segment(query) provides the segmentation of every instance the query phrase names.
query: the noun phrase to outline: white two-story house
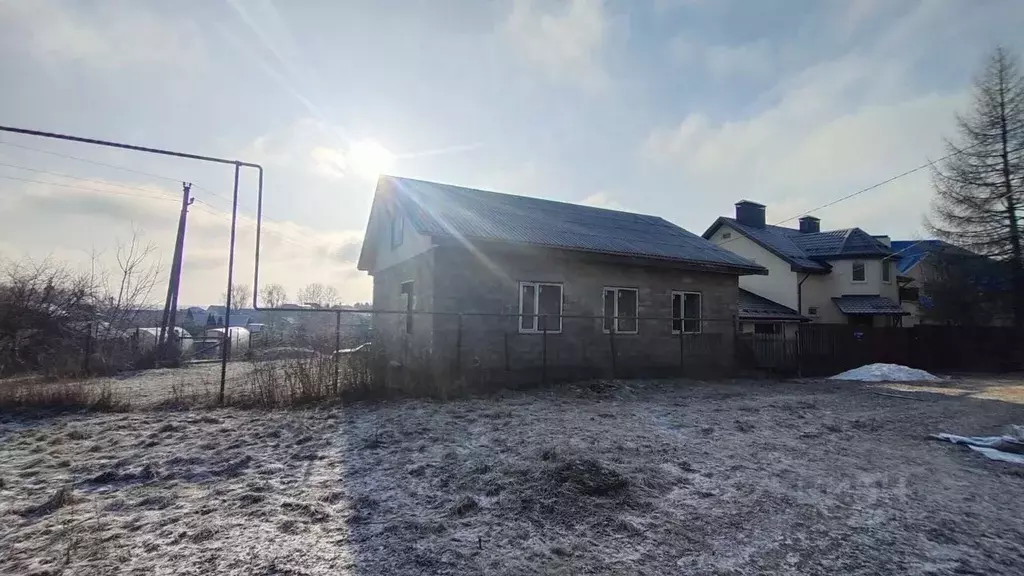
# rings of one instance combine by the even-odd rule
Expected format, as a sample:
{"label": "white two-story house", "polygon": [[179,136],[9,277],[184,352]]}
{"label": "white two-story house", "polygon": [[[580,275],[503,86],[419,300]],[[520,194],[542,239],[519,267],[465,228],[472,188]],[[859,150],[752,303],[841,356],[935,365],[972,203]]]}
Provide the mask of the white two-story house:
{"label": "white two-story house", "polygon": [[748,200],[737,202],[735,218],[719,217],[702,236],[715,244],[754,261],[769,270],[769,275],[739,277],[739,288],[793,310],[812,322],[853,324],[867,326],[899,326],[905,313],[899,304],[899,290],[893,261],[900,257],[892,251],[888,237],[871,235],[858,228],[821,231],[819,219],[809,216],[799,219],[799,229],[767,225],[765,219],[765,206]]}

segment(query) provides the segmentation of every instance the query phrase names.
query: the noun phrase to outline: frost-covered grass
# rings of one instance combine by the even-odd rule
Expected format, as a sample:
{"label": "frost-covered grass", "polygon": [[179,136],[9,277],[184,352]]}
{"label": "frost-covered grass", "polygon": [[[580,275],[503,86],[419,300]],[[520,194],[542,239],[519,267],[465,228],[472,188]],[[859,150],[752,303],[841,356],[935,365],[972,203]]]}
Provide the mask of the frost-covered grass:
{"label": "frost-covered grass", "polygon": [[667,381],[604,383],[443,403],[417,400],[271,411],[230,409],[155,410],[54,416],[0,415],[0,574],[670,574],[1024,574],[1024,476],[1011,467],[923,438],[936,430],[983,435],[1024,420],[1024,406],[1016,403],[923,393],[924,402],[880,396],[858,383],[729,382],[717,384]]}

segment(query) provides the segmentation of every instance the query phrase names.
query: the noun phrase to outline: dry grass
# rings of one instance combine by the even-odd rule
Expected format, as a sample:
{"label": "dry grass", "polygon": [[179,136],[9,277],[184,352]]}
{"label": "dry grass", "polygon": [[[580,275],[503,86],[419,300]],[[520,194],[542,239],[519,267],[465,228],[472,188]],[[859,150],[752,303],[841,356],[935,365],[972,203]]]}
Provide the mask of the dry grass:
{"label": "dry grass", "polygon": [[96,386],[84,381],[62,382],[52,383],[23,380],[11,382],[0,382],[0,410],[41,411],[74,411],[81,410],[122,412],[130,409],[130,399],[109,385]]}

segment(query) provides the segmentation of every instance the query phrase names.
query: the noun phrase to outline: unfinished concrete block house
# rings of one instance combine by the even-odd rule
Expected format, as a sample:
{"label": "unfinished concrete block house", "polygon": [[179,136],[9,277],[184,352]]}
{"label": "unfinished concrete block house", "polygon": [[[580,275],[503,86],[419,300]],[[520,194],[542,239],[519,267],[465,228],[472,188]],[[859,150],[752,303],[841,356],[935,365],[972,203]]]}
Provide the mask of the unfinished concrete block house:
{"label": "unfinished concrete block house", "polygon": [[358,266],[373,276],[373,308],[404,313],[376,315],[373,320],[375,339],[391,358],[410,363],[414,357],[444,364],[455,362],[472,369],[501,372],[539,366],[606,373],[613,346],[619,367],[678,367],[687,350],[700,351],[717,366],[731,366],[739,276],[766,273],[764,268],[658,217],[382,175],[378,182]]}

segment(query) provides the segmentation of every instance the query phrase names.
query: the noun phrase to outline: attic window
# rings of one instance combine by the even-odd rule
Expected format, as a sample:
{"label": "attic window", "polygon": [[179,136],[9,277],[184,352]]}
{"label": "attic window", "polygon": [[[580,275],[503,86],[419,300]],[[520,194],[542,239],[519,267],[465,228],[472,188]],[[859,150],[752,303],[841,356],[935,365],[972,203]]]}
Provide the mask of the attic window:
{"label": "attic window", "polygon": [[404,237],[404,220],[400,214],[396,214],[391,218],[390,229],[391,248],[394,249],[402,245]]}
{"label": "attic window", "polygon": [[732,236],[731,232],[724,232],[721,236],[722,239],[730,239]]}

